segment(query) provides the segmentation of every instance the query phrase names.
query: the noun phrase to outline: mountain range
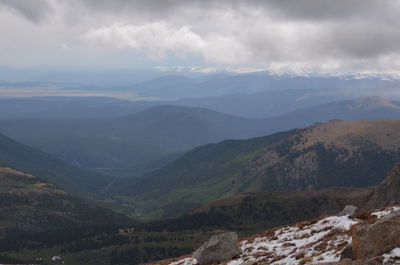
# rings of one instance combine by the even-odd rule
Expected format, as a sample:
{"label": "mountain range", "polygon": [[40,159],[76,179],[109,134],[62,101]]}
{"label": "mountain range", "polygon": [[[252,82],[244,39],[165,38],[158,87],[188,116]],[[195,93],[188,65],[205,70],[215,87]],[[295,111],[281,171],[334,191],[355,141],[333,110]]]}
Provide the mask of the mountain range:
{"label": "mountain range", "polygon": [[375,185],[379,183],[384,175],[400,158],[400,120],[385,120],[350,122],[335,120],[325,123],[318,123],[309,127],[274,134],[269,136],[245,140],[229,140],[203,146],[192,150],[165,167],[145,175],[139,179],[127,179],[115,184],[112,190],[119,195],[124,194],[133,198],[135,204],[138,209],[151,214],[155,211],[163,217],[176,216],[201,203],[229,195],[248,191],[281,190],[298,190],[319,189],[327,187],[338,186],[358,187]]}
{"label": "mountain range", "polygon": [[[255,119],[259,119],[283,115],[299,109],[314,107],[322,104],[380,94],[372,89],[368,90],[354,90],[345,92],[340,89],[280,89],[278,90],[266,91],[251,93],[246,93],[238,92],[217,96],[198,98],[182,98],[175,100],[158,100],[152,99],[131,101],[107,97],[52,96],[44,97],[18,98],[6,98],[0,99],[0,119],[19,119],[34,118],[57,119],[109,118],[133,114],[151,107],[163,105],[174,105],[190,107],[198,107],[205,108],[219,112]],[[399,98],[393,97],[388,93],[387,98]],[[385,89],[379,88],[379,92]]]}
{"label": "mountain range", "polygon": [[161,71],[156,69],[114,70],[100,70],[88,71],[83,69],[31,68],[21,69],[4,66],[0,66],[0,85],[6,88],[17,87],[33,88],[42,86],[55,87],[65,90],[73,90],[81,92],[128,91],[133,92],[141,96],[166,99],[177,99],[187,97],[211,97],[235,93],[243,93],[245,88],[246,93],[252,93],[264,91],[292,89],[324,89],[343,88],[364,89],[394,84],[398,81],[381,75],[375,77],[349,74],[340,76],[311,74],[302,76],[289,74],[277,74],[266,71],[239,74],[232,72],[203,73],[184,70],[165,70]]}
{"label": "mountain range", "polygon": [[[384,120],[349,122],[334,120],[326,123],[318,123],[303,129],[295,129],[267,136],[242,140],[228,140],[195,148],[161,169],[147,174],[140,179],[132,178],[117,181],[104,191],[104,185],[112,183],[112,178],[71,166],[45,153],[19,143],[5,136],[0,140],[0,195],[3,203],[0,236],[0,263],[25,263],[52,262],[53,257],[60,257],[60,263],[78,265],[137,264],[189,253],[210,235],[228,230],[237,230],[242,237],[271,227],[283,225],[336,212],[348,204],[355,204],[364,210],[381,207],[400,202],[398,195],[399,185],[399,166],[392,169],[384,181],[378,185],[388,170],[399,161],[399,120]],[[101,205],[129,207],[137,217],[157,219],[178,216],[178,218],[145,223],[139,223],[124,216],[98,206],[92,201],[82,199],[70,194],[69,190],[85,195],[103,190],[107,198]],[[370,108],[374,114],[383,106],[386,113],[396,113],[396,104],[376,98],[346,102],[349,109],[361,113]]]}
{"label": "mountain range", "polygon": [[380,78],[357,78],[353,76],[304,76],[278,75],[268,72],[254,72],[256,73],[236,74],[219,74],[189,78],[181,75],[167,75],[132,85],[129,90],[146,97],[157,97],[165,99],[176,99],[188,97],[192,98],[203,97],[212,97],[236,93],[242,93],[245,87],[247,93],[253,93],[265,91],[295,89],[339,89],[344,88],[361,89],[384,86],[396,83],[396,80],[384,80]]}
{"label": "mountain range", "polygon": [[51,154],[71,164],[81,167],[101,170],[117,176],[121,174],[128,175],[127,171],[120,173],[114,171],[127,167],[133,176],[135,171],[143,172],[168,164],[181,153],[202,145],[227,139],[242,139],[266,135],[281,131],[308,126],[316,122],[324,122],[331,119],[356,120],[395,119],[400,117],[400,106],[398,102],[376,97],[368,97],[359,99],[334,102],[297,110],[281,116],[263,119],[251,119],[225,114],[202,108],[196,108],[180,106],[156,106],[127,116],[96,119],[20,119],[0,121],[0,131],[18,141]]}
{"label": "mountain range", "polygon": [[184,98],[176,100],[147,100],[131,101],[107,97],[58,97],[6,98],[0,99],[0,119],[17,119],[32,118],[61,119],[106,118],[122,116],[145,110],[146,108],[163,105],[175,105],[191,107],[200,107],[224,113],[251,118],[262,118],[275,116],[285,114],[296,109],[309,107],[337,100],[348,99],[355,96],[332,91],[317,90],[291,89],[293,90],[278,90],[261,92],[250,94],[239,93],[203,98]]}
{"label": "mountain range", "polygon": [[161,102],[142,101],[134,102],[107,97],[65,97],[42,97],[20,98],[4,98],[0,99],[0,119],[6,120],[15,119],[40,118],[53,119],[68,119],[101,118],[116,117],[126,115],[146,109],[155,105],[162,104]]}
{"label": "mountain range", "polygon": [[220,113],[205,109],[174,106],[158,106],[128,116],[105,119],[59,119],[55,120],[49,119],[40,119],[6,120],[0,121],[0,131],[16,140],[47,152],[74,165],[90,168],[111,168],[132,167],[136,165],[144,165],[171,154],[188,150],[196,146],[229,138],[244,138],[264,134],[256,120],[249,119]]}

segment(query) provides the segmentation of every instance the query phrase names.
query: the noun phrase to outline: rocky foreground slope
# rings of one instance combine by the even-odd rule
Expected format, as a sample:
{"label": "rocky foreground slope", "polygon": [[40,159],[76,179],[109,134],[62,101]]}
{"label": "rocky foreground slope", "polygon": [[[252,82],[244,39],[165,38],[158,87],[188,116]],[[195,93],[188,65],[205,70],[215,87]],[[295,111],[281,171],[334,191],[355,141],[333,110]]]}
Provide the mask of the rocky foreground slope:
{"label": "rocky foreground slope", "polygon": [[[219,264],[237,265],[242,264],[320,264],[336,264],[340,265],[351,264],[377,264],[400,264],[400,164],[396,164],[388,173],[385,179],[379,186],[361,189],[347,190],[350,197],[346,202],[357,204],[362,211],[355,210],[350,207],[350,211],[343,211],[339,214],[322,217],[286,226],[274,228],[248,238],[243,239],[238,242],[242,254],[230,260],[225,260]],[[156,265],[193,265],[198,263],[191,255],[173,260],[161,261]],[[388,205],[398,205],[388,207]],[[340,201],[339,197],[335,199]]]}
{"label": "rocky foreground slope", "polygon": [[[242,253],[232,259],[217,263],[230,265],[249,264],[336,264],[400,264],[400,206],[393,206],[377,210],[354,214],[338,215],[326,217],[272,229],[260,234],[240,240],[238,243]],[[191,255],[179,258],[153,263],[155,265],[191,265],[200,264]]]}

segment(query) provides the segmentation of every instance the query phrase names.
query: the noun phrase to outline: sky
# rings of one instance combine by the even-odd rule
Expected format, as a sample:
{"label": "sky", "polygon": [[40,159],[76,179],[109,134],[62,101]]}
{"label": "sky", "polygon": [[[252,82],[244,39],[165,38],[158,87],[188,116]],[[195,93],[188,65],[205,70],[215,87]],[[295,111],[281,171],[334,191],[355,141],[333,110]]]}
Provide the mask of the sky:
{"label": "sky", "polygon": [[208,0],[17,0],[0,0],[0,65],[24,67],[41,66],[104,68],[154,68],[165,69],[185,67],[198,71],[211,72],[220,69],[245,72],[264,69],[279,72],[306,73],[310,72],[333,73],[400,74],[400,1],[396,0]]}

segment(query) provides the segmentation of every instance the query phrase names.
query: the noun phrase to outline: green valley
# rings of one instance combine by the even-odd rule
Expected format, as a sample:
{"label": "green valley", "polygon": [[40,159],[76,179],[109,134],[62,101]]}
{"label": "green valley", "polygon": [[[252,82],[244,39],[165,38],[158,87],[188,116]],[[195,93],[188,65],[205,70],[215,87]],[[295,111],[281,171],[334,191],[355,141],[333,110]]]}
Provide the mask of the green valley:
{"label": "green valley", "polygon": [[122,180],[114,184],[110,191],[114,196],[135,208],[139,216],[143,214],[158,218],[177,216],[194,207],[211,199],[217,199],[237,193],[251,191],[280,190],[290,191],[316,189],[335,186],[355,187],[376,185],[382,180],[382,176],[400,159],[400,122],[396,120],[370,121],[353,122],[333,121],[263,137],[246,140],[231,140],[199,147],[181,157],[166,167],[148,174],[140,179]]}

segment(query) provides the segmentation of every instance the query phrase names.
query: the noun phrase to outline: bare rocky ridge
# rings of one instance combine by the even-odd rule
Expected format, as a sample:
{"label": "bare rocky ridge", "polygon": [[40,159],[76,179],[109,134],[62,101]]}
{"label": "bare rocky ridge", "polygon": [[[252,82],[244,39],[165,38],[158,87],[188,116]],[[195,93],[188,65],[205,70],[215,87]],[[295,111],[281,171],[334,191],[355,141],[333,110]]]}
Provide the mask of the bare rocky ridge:
{"label": "bare rocky ridge", "polygon": [[[321,188],[325,186],[351,186],[355,184],[360,186],[364,184],[373,185],[375,180],[371,180],[368,176],[368,171],[364,172],[365,178],[356,181],[357,174],[350,174],[351,169],[346,167],[351,164],[355,173],[359,164],[367,165],[366,160],[382,157],[395,161],[399,158],[400,144],[400,120],[387,120],[348,122],[336,120],[325,123],[318,123],[280,141],[266,148],[251,159],[240,175],[236,178],[238,183],[254,178],[259,178],[264,185],[266,189],[289,190]],[[332,177],[327,171],[327,167],[331,167]]]}
{"label": "bare rocky ridge", "polygon": [[365,208],[374,208],[383,207],[386,205],[392,205],[400,203],[400,164],[397,165],[391,169],[384,181],[377,187],[373,191],[368,197],[366,201]]}
{"label": "bare rocky ridge", "polygon": [[323,143],[325,147],[334,145],[338,147],[343,147],[350,151],[354,151],[358,148],[360,148],[359,144],[364,139],[373,144],[388,150],[398,150],[400,146],[400,141],[399,120],[380,120],[370,121],[350,122],[346,122],[338,120],[334,120],[329,122],[316,124],[307,128],[304,132],[300,134],[298,144],[293,145],[292,149],[297,150],[304,150],[318,143]]}

